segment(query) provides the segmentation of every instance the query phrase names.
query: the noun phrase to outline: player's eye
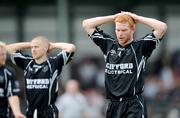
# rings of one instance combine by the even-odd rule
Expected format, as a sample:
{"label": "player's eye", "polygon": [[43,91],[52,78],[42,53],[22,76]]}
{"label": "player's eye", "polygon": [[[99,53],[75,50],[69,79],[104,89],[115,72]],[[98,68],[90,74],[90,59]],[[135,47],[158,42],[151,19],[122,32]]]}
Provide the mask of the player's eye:
{"label": "player's eye", "polygon": [[121,30],[124,32],[128,30],[126,29]]}

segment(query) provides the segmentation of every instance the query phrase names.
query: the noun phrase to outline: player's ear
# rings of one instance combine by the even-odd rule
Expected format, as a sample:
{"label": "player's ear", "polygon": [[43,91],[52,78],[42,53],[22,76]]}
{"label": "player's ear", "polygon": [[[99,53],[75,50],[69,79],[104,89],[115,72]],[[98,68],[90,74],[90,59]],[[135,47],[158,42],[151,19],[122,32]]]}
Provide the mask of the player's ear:
{"label": "player's ear", "polygon": [[136,30],[136,25],[134,24],[131,28],[133,31],[134,33]]}
{"label": "player's ear", "polygon": [[50,44],[49,44],[47,49],[47,53],[51,52],[50,51]]}
{"label": "player's ear", "polygon": [[46,48],[46,52],[49,53],[49,44]]}

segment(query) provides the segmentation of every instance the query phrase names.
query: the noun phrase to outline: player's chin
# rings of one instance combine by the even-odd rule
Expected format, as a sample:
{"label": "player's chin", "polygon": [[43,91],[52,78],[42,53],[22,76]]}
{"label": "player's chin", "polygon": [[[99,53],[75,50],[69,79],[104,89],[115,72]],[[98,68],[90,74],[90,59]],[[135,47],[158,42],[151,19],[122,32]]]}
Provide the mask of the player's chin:
{"label": "player's chin", "polygon": [[118,39],[119,44],[120,43],[124,43],[126,41],[123,39]]}
{"label": "player's chin", "polygon": [[32,55],[33,59],[37,59],[38,57],[36,55]]}
{"label": "player's chin", "polygon": [[0,65],[5,65],[6,62],[4,61],[0,63]]}

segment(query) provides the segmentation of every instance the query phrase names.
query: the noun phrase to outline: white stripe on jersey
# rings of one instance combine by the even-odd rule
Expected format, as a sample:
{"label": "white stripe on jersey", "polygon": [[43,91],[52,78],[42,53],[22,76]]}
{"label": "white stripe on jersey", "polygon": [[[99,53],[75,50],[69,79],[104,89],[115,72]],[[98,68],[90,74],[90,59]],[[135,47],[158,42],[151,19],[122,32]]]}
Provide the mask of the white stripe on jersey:
{"label": "white stripe on jersey", "polygon": [[143,55],[142,58],[139,64],[138,65],[137,57],[136,53],[132,45],[131,46],[131,47],[135,56],[136,63],[137,67],[137,81],[139,78],[140,73],[143,67],[144,69],[145,67],[145,61],[146,59]]}
{"label": "white stripe on jersey", "polygon": [[143,67],[144,70],[145,66],[145,61],[146,59],[143,55],[142,58],[140,62],[138,67],[137,80],[138,80],[140,73]]}
{"label": "white stripe on jersey", "polygon": [[27,71],[26,71],[30,65],[33,61],[32,59],[28,64],[26,68],[25,70],[24,68],[24,75],[26,75]]}
{"label": "white stripe on jersey", "polygon": [[[99,38],[107,40],[110,40],[115,41],[113,39],[108,37],[106,38],[101,34],[98,32],[95,33],[90,36],[91,40],[93,38]],[[96,29],[96,31],[97,31],[97,30]]]}
{"label": "white stripe on jersey", "polygon": [[104,57],[105,62],[107,62],[106,59],[107,61],[107,56],[105,54]]}
{"label": "white stripe on jersey", "polygon": [[10,116],[10,108],[9,110],[10,107],[8,103],[7,112],[7,117],[9,118]]}
{"label": "white stripe on jersey", "polygon": [[12,87],[11,89],[12,84],[10,80],[9,79],[8,89],[8,93],[7,91],[8,96],[12,96]]}
{"label": "white stripe on jersey", "polygon": [[160,44],[160,39],[159,39],[155,37],[155,38],[150,35],[148,35],[148,36],[140,40],[148,41],[152,40],[150,41],[155,41],[156,42],[156,46],[157,48],[158,44]]}
{"label": "white stripe on jersey", "polygon": [[[55,112],[53,112],[53,118],[56,118],[56,116]],[[53,106],[51,104],[50,107],[54,110],[52,111],[55,111]]]}
{"label": "white stripe on jersey", "polygon": [[67,52],[69,53],[68,56],[65,50],[63,50],[60,54],[64,55],[63,56],[64,64],[65,65],[69,59],[71,55],[71,52]]}
{"label": "white stripe on jersey", "polygon": [[135,96],[137,97],[139,104],[140,102],[140,104],[142,108],[143,113],[142,114],[142,118],[144,118],[144,106],[140,100],[138,96],[138,95]]}
{"label": "white stripe on jersey", "polygon": [[137,73],[138,71],[138,65],[137,56],[135,51],[132,45],[131,46],[131,47],[135,56],[135,59],[137,67]]}
{"label": "white stripe on jersey", "polygon": [[[69,53],[68,57],[65,50],[62,50],[58,55],[58,56],[62,54],[63,58],[63,64],[64,62],[63,66],[64,65],[66,64],[68,60],[71,55],[71,53],[69,51],[70,55]],[[54,56],[54,58],[55,58],[55,57]]]}
{"label": "white stripe on jersey", "polygon": [[48,59],[47,62],[49,66],[51,74],[52,74],[52,70],[51,65]]}
{"label": "white stripe on jersey", "polygon": [[[132,45],[131,46],[131,47],[133,51],[134,54],[137,67],[137,74],[138,72],[138,63],[136,53]],[[134,86],[134,96],[136,92],[136,88]],[[137,79],[138,81],[138,78]]]}
{"label": "white stripe on jersey", "polygon": [[35,109],[33,114],[33,118],[37,118],[37,109]]}
{"label": "white stripe on jersey", "polygon": [[67,58],[66,52],[64,50],[61,52],[63,56],[64,65],[65,65]]}
{"label": "white stripe on jersey", "polygon": [[5,82],[5,89],[7,87],[7,83],[8,79],[7,78],[6,69],[4,69]]}
{"label": "white stripe on jersey", "polygon": [[55,70],[55,71],[52,76],[50,83],[49,92],[49,99],[48,103],[50,106],[51,98],[51,93],[53,84],[58,75],[58,70]]}
{"label": "white stripe on jersey", "polygon": [[98,38],[108,40],[115,41],[111,38],[106,38],[101,35],[102,36],[95,36],[93,35],[89,38]]}
{"label": "white stripe on jersey", "polygon": [[15,57],[19,57],[25,59],[34,59],[31,57],[26,57],[24,56],[20,53],[12,53],[11,55],[11,59],[14,64],[16,64],[15,60],[14,59]]}

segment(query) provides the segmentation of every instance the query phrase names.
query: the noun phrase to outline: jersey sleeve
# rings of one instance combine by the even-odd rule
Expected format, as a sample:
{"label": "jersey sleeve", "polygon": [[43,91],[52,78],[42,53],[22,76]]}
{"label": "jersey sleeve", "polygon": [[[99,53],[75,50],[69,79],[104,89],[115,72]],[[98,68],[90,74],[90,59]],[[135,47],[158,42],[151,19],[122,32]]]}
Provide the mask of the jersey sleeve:
{"label": "jersey sleeve", "polygon": [[32,57],[24,55],[20,52],[16,52],[16,53],[11,54],[11,59],[13,63],[23,69],[23,70],[26,69],[26,68],[31,60],[32,60]]}
{"label": "jersey sleeve", "polygon": [[70,59],[71,61],[74,54],[74,52],[67,52],[64,50],[61,51],[61,52],[56,55],[57,56],[52,57],[52,64],[53,62],[56,67],[57,68],[61,67],[65,65],[70,62]]}
{"label": "jersey sleeve", "polygon": [[99,46],[103,53],[104,54],[106,55],[108,51],[108,50],[114,42],[115,40],[109,35],[103,32],[103,30],[101,30],[98,28],[96,28],[96,29],[91,36],[90,34],[89,36],[97,46]]}
{"label": "jersey sleeve", "polygon": [[11,73],[9,75],[7,86],[7,97],[14,96],[19,96],[20,90],[20,88],[19,83],[16,79],[15,71],[11,69]]}
{"label": "jersey sleeve", "polygon": [[152,54],[153,50],[157,47],[160,42],[160,39],[157,39],[153,33],[149,33],[151,34],[148,34],[144,37],[141,39],[141,41],[143,45],[142,48],[143,46],[143,54],[147,57],[148,57]]}

